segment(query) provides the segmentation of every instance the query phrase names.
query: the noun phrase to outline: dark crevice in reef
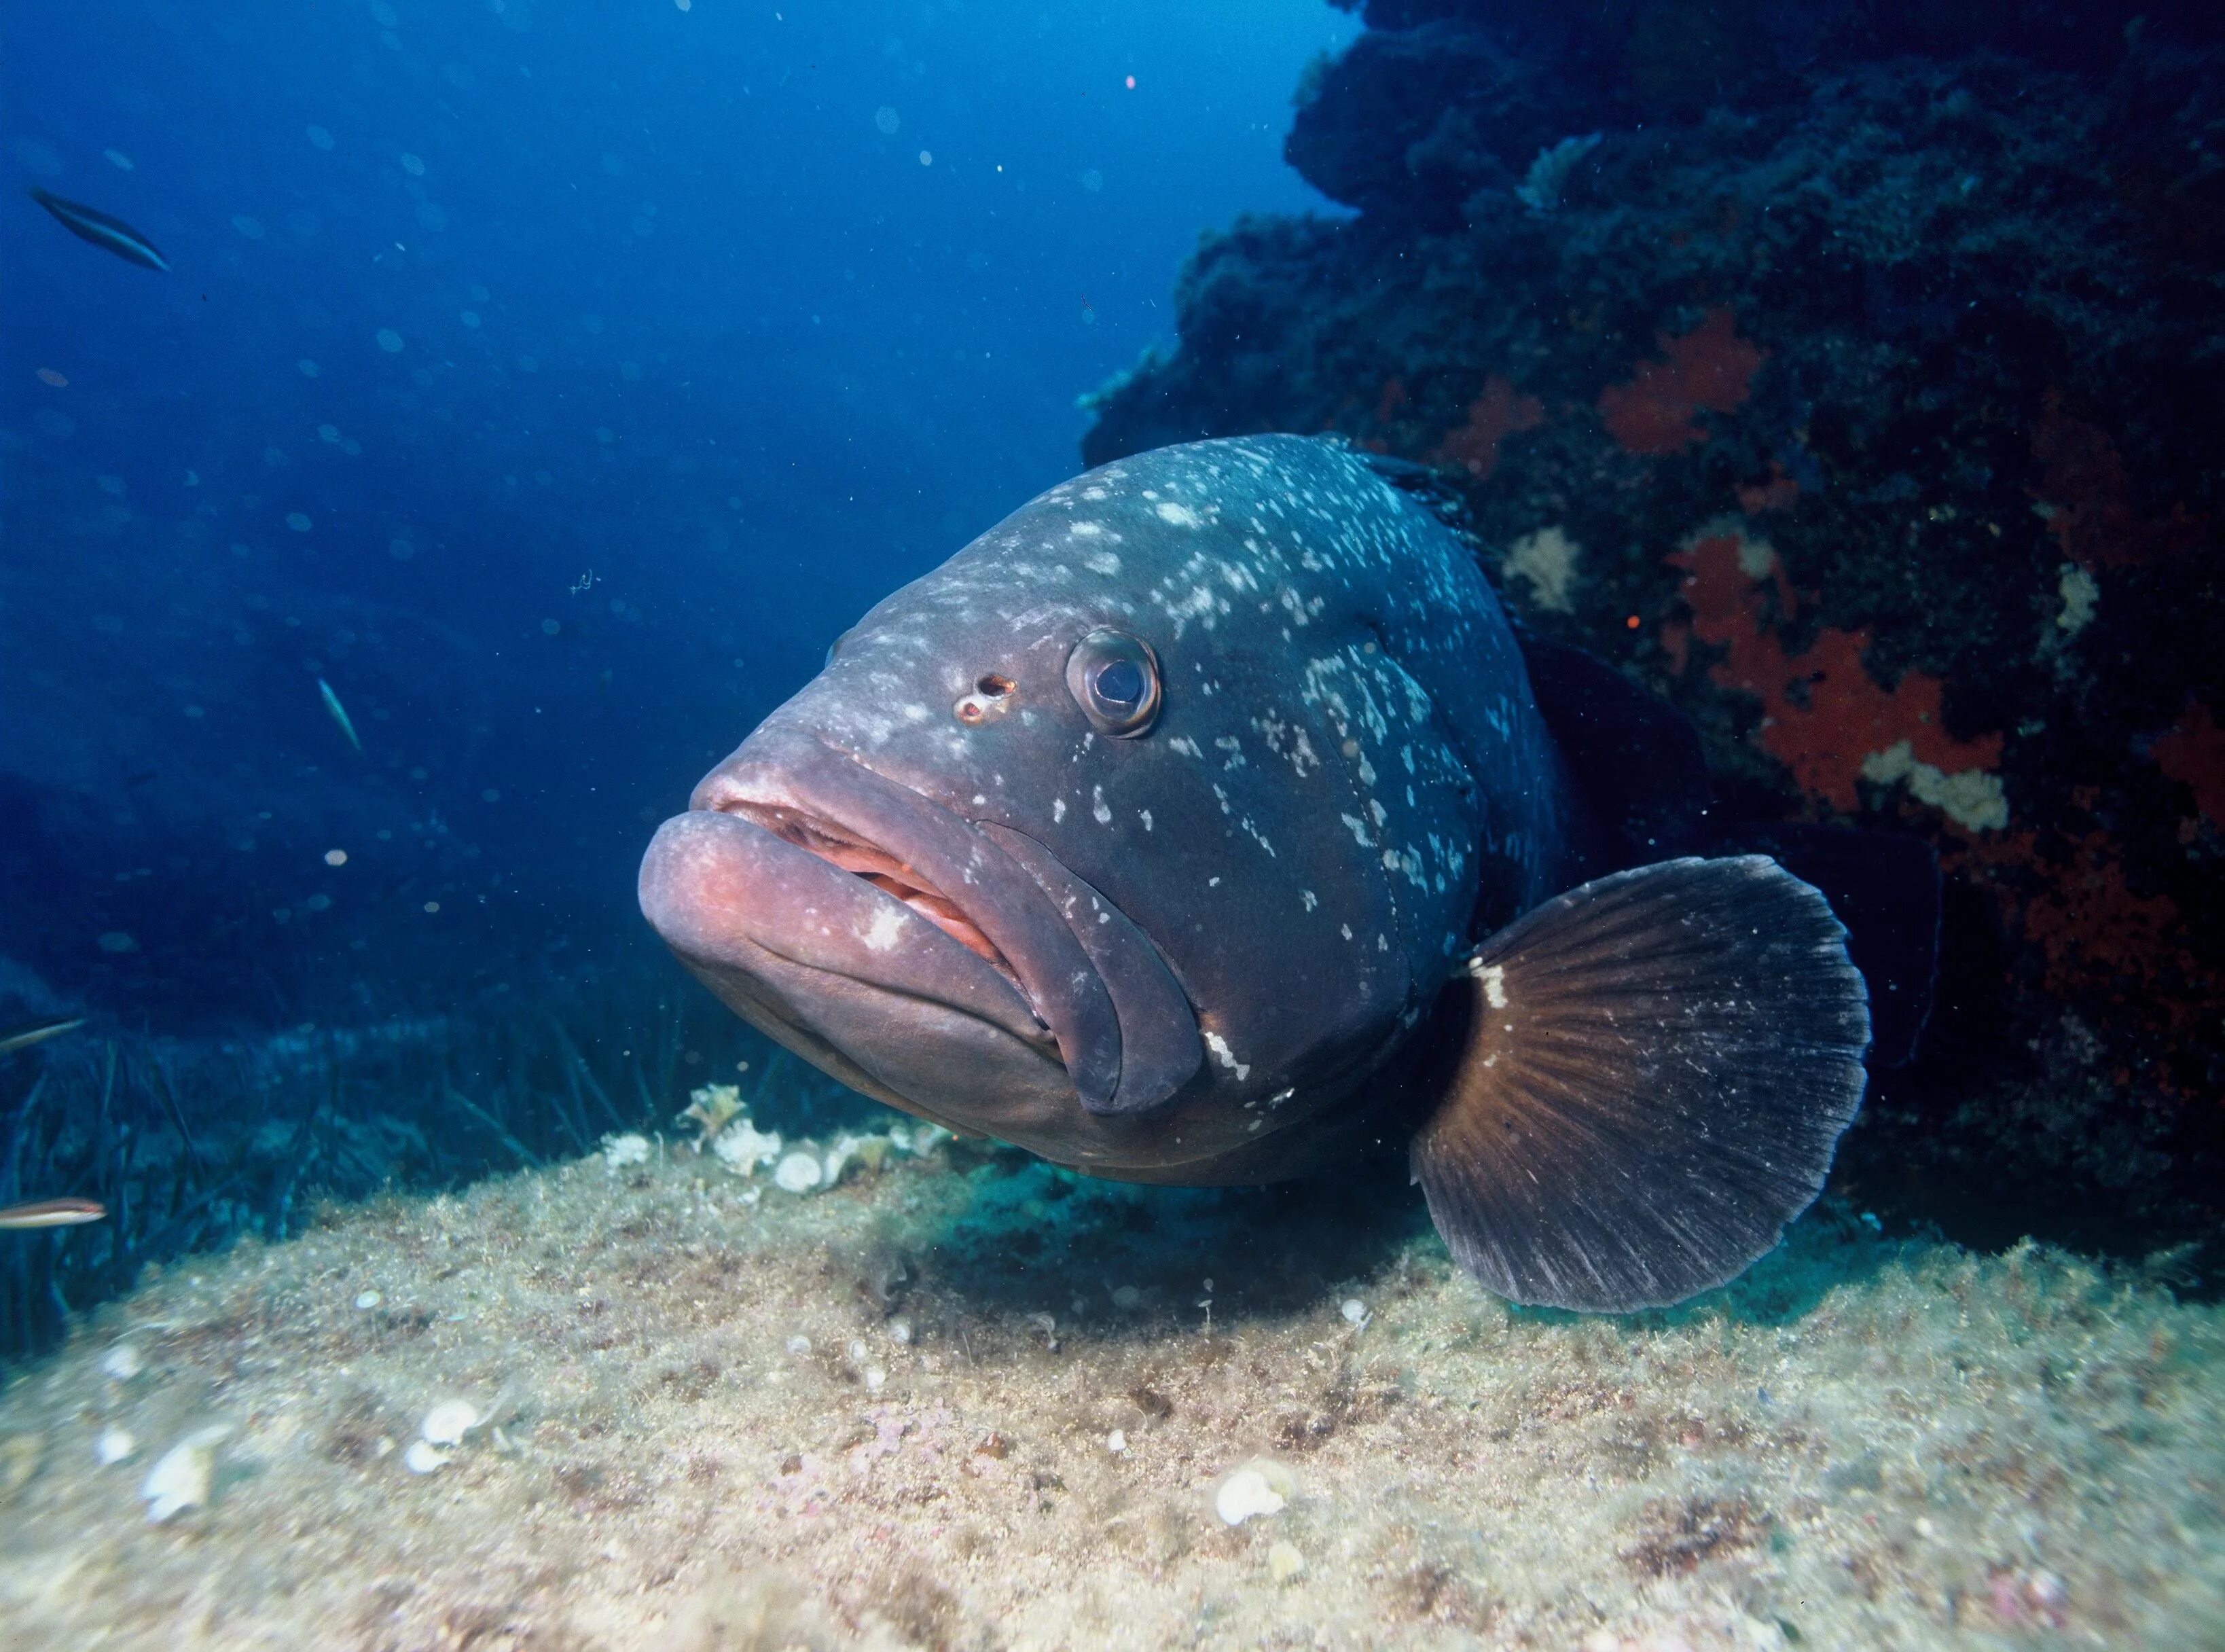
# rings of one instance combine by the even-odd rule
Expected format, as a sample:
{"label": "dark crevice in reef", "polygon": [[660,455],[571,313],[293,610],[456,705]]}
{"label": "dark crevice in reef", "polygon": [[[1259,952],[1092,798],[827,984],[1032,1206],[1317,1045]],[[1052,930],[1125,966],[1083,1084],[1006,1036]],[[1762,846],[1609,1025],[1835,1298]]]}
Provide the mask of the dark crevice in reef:
{"label": "dark crevice in reef", "polygon": [[1700,3],[1643,0],[1568,10],[1502,0],[1375,0],[1352,48],[1308,73],[1287,147],[1292,164],[1356,217],[1247,218],[1202,243],[1177,285],[1179,339],[1095,394],[1091,463],[1165,442],[1258,430],[1327,431],[1440,468],[1458,490],[1487,569],[1530,624],[1606,655],[1694,717],[1734,809],[1918,834],[1937,844],[1951,879],[1944,1002],[1922,1059],[1880,1080],[1841,1157],[1842,1191],[1982,1244],[2029,1232],[2120,1253],[2216,1239],[2225,1223],[2225,13],[2196,6]]}

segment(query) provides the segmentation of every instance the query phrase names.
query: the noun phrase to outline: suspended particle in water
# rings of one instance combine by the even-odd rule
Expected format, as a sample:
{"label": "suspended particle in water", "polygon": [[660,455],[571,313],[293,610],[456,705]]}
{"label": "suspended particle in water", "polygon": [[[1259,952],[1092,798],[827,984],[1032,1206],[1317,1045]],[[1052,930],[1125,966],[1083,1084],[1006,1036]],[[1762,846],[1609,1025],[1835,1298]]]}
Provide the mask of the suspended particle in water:
{"label": "suspended particle in water", "polygon": [[390,328],[381,328],[375,334],[376,341],[382,351],[390,353],[398,353],[403,347],[403,337],[397,332]]}
{"label": "suspended particle in water", "polygon": [[320,125],[312,124],[306,127],[306,136],[314,147],[325,151],[331,151],[334,147],[335,140],[332,132]]}
{"label": "suspended particle in water", "polygon": [[334,867],[344,866],[349,858],[345,850],[335,848],[326,851],[323,857],[325,863]]}
{"label": "suspended particle in water", "polygon": [[923,167],[931,167],[933,163],[933,157],[930,150],[922,149],[918,156],[919,164]]}
{"label": "suspended particle in water", "polygon": [[877,110],[873,118],[875,125],[884,135],[893,135],[899,130],[901,120],[897,111],[891,106],[883,105]]}

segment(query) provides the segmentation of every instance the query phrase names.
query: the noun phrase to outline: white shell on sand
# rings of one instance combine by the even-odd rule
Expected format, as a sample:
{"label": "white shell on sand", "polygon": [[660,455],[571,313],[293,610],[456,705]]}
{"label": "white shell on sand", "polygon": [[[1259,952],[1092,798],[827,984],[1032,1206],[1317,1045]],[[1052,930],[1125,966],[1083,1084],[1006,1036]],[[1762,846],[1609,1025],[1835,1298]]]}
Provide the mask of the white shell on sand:
{"label": "white shell on sand", "polygon": [[1286,1507],[1289,1494],[1296,1488],[1288,1470],[1266,1459],[1257,1459],[1226,1477],[1214,1496],[1214,1510],[1222,1522],[1231,1527],[1239,1526],[1252,1518],[1275,1515]]}
{"label": "white shell on sand", "polygon": [[799,1150],[789,1153],[781,1159],[773,1173],[775,1185],[787,1191],[798,1194],[807,1193],[819,1187],[825,1179],[825,1172],[820,1159],[815,1153]]}
{"label": "white shell on sand", "polygon": [[459,1444],[485,1420],[481,1413],[468,1401],[452,1399],[437,1402],[427,1414],[421,1425],[420,1434],[424,1441],[434,1446],[453,1446]]}
{"label": "white shell on sand", "polygon": [[219,1444],[232,1432],[228,1425],[218,1424],[198,1429],[181,1439],[153,1465],[142,1484],[141,1494],[147,1503],[147,1519],[152,1523],[164,1523],[187,1509],[206,1505],[212,1490]]}

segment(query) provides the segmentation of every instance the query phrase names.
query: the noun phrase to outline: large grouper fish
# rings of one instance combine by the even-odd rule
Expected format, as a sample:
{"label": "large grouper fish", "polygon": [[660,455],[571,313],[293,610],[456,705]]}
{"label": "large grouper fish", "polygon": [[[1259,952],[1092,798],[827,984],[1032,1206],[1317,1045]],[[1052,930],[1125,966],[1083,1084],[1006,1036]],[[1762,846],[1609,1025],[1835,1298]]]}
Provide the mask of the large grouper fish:
{"label": "large grouper fish", "polygon": [[[1864,1092],[1871,998],[1830,902],[1777,855],[1715,852],[1696,737],[1675,713],[1589,657],[1518,636],[1468,547],[1396,467],[1328,438],[1261,436],[1176,445],[1109,464],[1049,490],[874,608],[834,645],[823,671],[758,727],[656,835],[639,874],[643,912],[686,965],[742,1018],[851,1087],[915,1115],[1101,1177],[1170,1184],[1260,1183],[1314,1172],[1400,1141],[1451,1254],[1487,1287],[1520,1302],[1616,1311],[1671,1303],[1737,1275],[1813,1200]],[[1936,878],[1926,856],[1873,901],[1915,999],[1928,994]],[[1801,852],[1821,865],[1867,863],[1810,840]]]}

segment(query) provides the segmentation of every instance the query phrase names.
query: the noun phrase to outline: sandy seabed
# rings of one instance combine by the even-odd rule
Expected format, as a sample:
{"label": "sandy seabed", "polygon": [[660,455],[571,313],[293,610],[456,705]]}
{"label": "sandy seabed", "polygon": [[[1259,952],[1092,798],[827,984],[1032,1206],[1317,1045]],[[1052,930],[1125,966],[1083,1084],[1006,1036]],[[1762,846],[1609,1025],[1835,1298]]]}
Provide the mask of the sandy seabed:
{"label": "sandy seabed", "polygon": [[[576,1649],[1369,1647],[1683,1648],[2225,1647],[2225,1316],[2034,1247],[1997,1257],[1879,1238],[1846,1212],[1815,1214],[1746,1280],[1677,1312],[1610,1319],[1510,1309],[1455,1272],[1424,1224],[1364,1208],[1416,1198],[1387,1178],[1294,1193],[1179,1194],[1088,1183],[1006,1154],[913,1157],[801,1197],[662,1147],[643,1165],[585,1160],[483,1184],[461,1195],[339,1210],[299,1240],[184,1263],[147,1282],[0,1392],[0,1646],[44,1648]],[[155,1524],[144,1496],[150,1471],[183,1441],[168,1483],[207,1496]]]}

